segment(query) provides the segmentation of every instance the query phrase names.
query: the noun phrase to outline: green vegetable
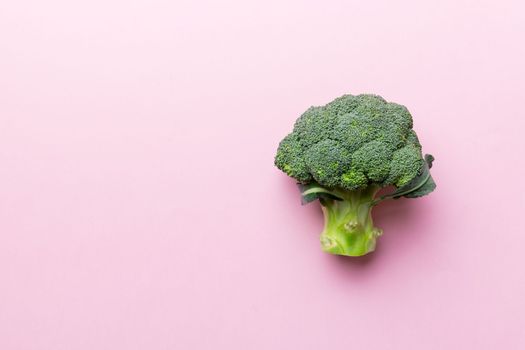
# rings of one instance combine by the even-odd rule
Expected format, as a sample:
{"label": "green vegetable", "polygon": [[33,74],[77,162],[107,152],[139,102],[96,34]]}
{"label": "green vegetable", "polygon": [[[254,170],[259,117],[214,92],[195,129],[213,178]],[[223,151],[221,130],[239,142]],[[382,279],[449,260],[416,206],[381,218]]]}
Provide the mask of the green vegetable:
{"label": "green vegetable", "polygon": [[[340,255],[359,256],[375,250],[376,238],[382,234],[382,230],[374,227],[371,212],[372,208],[380,202],[389,199],[421,197],[433,191],[436,186],[429,170],[435,157],[429,155],[422,156],[420,141],[413,129],[412,117],[405,106],[387,102],[380,96],[368,94],[342,96],[324,106],[308,108],[296,121],[293,131],[280,142],[275,159],[275,166],[298,181],[303,205],[319,199],[325,218],[325,227],[321,237],[322,248],[327,252]],[[396,190],[381,197],[376,196],[380,189],[392,185]]]}

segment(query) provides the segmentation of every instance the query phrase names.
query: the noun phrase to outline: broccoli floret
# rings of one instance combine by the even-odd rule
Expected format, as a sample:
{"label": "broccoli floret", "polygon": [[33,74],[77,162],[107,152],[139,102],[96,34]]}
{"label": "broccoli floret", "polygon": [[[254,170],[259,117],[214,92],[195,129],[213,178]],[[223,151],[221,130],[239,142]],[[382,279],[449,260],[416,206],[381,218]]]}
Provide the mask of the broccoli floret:
{"label": "broccoli floret", "polygon": [[372,141],[376,137],[378,132],[371,120],[364,116],[350,113],[339,116],[333,130],[331,130],[331,135],[334,139],[339,140],[343,146],[353,153],[366,143]]}
{"label": "broccoli floret", "polygon": [[407,144],[412,144],[421,149],[421,145],[419,141],[418,137],[414,131],[412,130],[410,130],[407,136],[407,141],[406,139]]}
{"label": "broccoli floret", "polygon": [[345,173],[341,177],[341,188],[349,190],[354,190],[366,187],[368,183],[368,179],[361,170],[352,169]]}
{"label": "broccoli floret", "polygon": [[308,147],[312,146],[318,142],[330,138],[330,134],[336,120],[336,116],[323,108],[317,107],[311,107],[305,112],[301,116],[296,122],[295,124],[293,133],[296,134],[300,142],[303,147]]}
{"label": "broccoli floret", "polygon": [[[419,140],[414,130],[412,117],[406,107],[395,103],[388,102],[378,95],[364,94],[355,96],[346,94],[323,106],[310,107],[296,121],[293,131],[280,142],[275,159],[275,165],[300,183],[304,202],[320,199],[326,222],[325,229],[321,236],[321,242],[324,250],[335,254],[355,256],[363,255],[374,250],[376,238],[383,232],[372,225],[371,208],[385,199],[402,197],[413,198],[427,194],[436,188],[428,170],[432,164],[433,156],[423,157]],[[397,189],[392,194],[376,198],[377,191],[386,186],[393,186]]]}
{"label": "broccoli floret", "polygon": [[392,157],[392,151],[388,145],[380,141],[371,141],[360,148],[352,154],[352,167],[362,171],[367,177],[371,181],[378,183],[382,183],[390,173],[390,164]]}
{"label": "broccoli floret", "polygon": [[308,149],[305,154],[306,165],[312,176],[318,183],[322,183],[329,187],[336,187],[340,185],[340,177],[345,170],[349,168],[350,164],[350,152],[339,145],[337,141],[326,139],[315,144]]}
{"label": "broccoli floret", "polygon": [[337,98],[328,104],[324,107],[327,111],[336,116],[340,116],[352,112],[359,104],[359,100],[356,96],[350,95],[344,95]]}
{"label": "broccoli floret", "polygon": [[421,149],[411,143],[395,151],[391,163],[391,171],[387,183],[391,183],[399,187],[404,185],[417,176],[424,163],[425,162],[421,156]]}
{"label": "broccoli floret", "polygon": [[291,133],[284,138],[280,143],[278,152],[275,158],[275,163],[277,167],[283,171],[289,176],[294,178],[302,182],[307,182],[313,179],[307,168],[303,153],[303,149],[299,141],[297,133]]}

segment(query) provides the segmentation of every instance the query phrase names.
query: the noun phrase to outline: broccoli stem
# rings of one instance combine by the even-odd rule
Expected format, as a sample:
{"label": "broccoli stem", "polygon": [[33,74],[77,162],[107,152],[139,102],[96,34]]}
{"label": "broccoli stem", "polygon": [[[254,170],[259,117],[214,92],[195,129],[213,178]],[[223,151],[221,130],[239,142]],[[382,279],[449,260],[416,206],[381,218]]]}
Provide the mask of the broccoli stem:
{"label": "broccoli stem", "polygon": [[335,200],[321,199],[321,203],[325,220],[325,226],[320,238],[321,244],[324,251],[334,254],[350,256],[361,256],[373,251],[376,244],[376,238],[382,234],[382,230],[374,227],[371,212],[374,201],[374,196],[380,188],[376,186],[370,186],[364,189],[352,191],[338,190],[334,191],[335,194],[344,200]]}

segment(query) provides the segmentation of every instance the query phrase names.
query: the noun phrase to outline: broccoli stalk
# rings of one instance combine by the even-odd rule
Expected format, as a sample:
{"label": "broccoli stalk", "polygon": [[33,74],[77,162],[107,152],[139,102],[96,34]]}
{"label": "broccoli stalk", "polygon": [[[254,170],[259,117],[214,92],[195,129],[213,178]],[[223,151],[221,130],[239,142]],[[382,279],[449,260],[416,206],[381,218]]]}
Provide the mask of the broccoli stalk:
{"label": "broccoli stalk", "polygon": [[423,196],[433,191],[436,186],[429,171],[435,158],[431,155],[425,155],[423,165],[418,175],[406,184],[398,188],[393,192],[377,197],[376,196],[382,186],[371,184],[361,189],[349,190],[338,188],[329,189],[313,182],[307,185],[298,184],[302,197],[302,204],[306,204],[319,199],[324,216],[325,226],[320,238],[322,249],[326,252],[333,254],[351,256],[361,256],[375,250],[376,238],[382,235],[383,230],[374,226],[371,212],[374,206],[387,199],[414,198]]}
{"label": "broccoli stalk", "polygon": [[324,198],[320,198],[320,201],[325,221],[325,226],[320,238],[322,249],[327,252],[334,254],[352,256],[360,256],[375,250],[376,238],[382,234],[382,230],[374,226],[372,218],[371,211],[374,205],[374,197],[380,187],[376,186],[370,186],[364,189],[353,191],[337,191],[336,195],[343,200]]}

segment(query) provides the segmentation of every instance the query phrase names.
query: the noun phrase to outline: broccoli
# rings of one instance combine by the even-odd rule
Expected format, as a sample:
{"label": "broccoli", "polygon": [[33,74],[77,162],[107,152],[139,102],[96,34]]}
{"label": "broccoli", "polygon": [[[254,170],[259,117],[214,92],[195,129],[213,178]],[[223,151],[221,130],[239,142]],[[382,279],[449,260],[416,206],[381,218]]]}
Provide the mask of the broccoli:
{"label": "broccoli", "polygon": [[[436,186],[429,172],[434,158],[430,155],[422,155],[420,143],[416,134],[412,129],[413,125],[412,117],[406,107],[386,101],[378,95],[364,94],[355,96],[347,94],[321,107],[311,107],[300,116],[295,123],[293,131],[280,142],[275,159],[275,165],[289,176],[297,180],[302,196],[303,205],[319,199],[324,214],[325,226],[320,238],[323,250],[334,255],[361,256],[373,251],[376,245],[376,238],[382,234],[382,230],[374,226],[371,213],[373,207],[386,199],[417,198],[432,192]],[[391,193],[378,197],[377,193],[382,187],[394,186]]]}

